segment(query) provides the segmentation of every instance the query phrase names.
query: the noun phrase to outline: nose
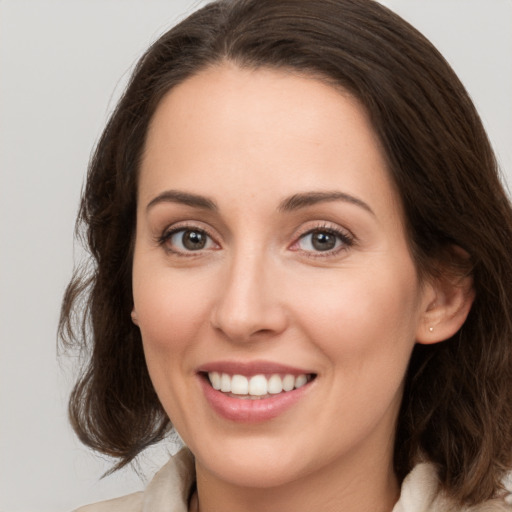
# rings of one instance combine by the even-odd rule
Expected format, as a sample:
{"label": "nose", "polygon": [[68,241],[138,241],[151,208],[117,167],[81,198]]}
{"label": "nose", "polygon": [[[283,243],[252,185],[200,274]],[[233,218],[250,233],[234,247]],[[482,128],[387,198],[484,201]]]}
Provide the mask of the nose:
{"label": "nose", "polygon": [[212,309],[211,323],[214,329],[220,332],[232,342],[247,342],[272,338],[284,331],[287,326],[287,316],[281,289],[278,269],[273,268],[272,264],[255,254],[241,254],[230,263],[225,274],[217,300]]}

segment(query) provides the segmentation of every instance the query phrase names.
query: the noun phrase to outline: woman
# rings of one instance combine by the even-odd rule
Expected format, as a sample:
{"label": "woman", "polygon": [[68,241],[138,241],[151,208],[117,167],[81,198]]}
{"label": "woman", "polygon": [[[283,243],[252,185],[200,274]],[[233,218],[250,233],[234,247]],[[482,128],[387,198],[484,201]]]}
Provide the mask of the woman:
{"label": "woman", "polygon": [[[64,299],[61,328],[74,343],[84,343],[90,329],[91,359],[71,398],[70,411],[74,428],[84,443],[127,464],[145,447],[162,439],[173,425],[188,446],[155,476],[145,492],[93,506],[85,510],[271,511],[276,510],[452,510],[474,505],[474,510],[507,510],[507,496],[501,481],[512,466],[512,358],[511,341],[512,212],[498,177],[495,160],[480,120],[462,85],[437,51],[408,24],[377,3],[366,0],[243,0],[215,2],[201,9],[160,38],[142,58],[99,143],[91,163],[80,215],[95,264],[91,277],[76,275]],[[82,331],[72,330],[76,313],[85,314]]]}

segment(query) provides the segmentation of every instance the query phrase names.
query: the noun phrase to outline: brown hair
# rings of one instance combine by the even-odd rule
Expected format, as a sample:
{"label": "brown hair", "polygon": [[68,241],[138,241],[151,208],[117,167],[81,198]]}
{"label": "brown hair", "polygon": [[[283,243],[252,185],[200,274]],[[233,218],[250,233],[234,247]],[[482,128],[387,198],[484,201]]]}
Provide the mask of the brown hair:
{"label": "brown hair", "polygon": [[128,87],[108,123],[91,160],[77,224],[78,232],[84,229],[94,265],[90,274],[77,271],[66,292],[59,329],[65,343],[90,349],[89,361],[70,398],[70,414],[73,427],[82,441],[94,449],[120,459],[117,468],[131,461],[141,450],[164,437],[171,426],[154,392],[145,363],[139,329],[131,323],[132,296],[131,273],[135,221],[137,172],[149,122],[164,93],[208,66],[228,59],[242,67],[286,68],[317,76],[350,91],[366,107],[384,149],[404,207],[411,248],[420,274],[431,275],[448,266],[466,270],[450,247],[459,246],[468,253],[476,292],[475,302],[463,328],[452,339],[433,345],[415,347],[406,379],[405,393],[398,421],[394,464],[397,475],[402,479],[421,456],[435,463],[445,490],[459,502],[477,503],[499,493],[502,474],[512,466],[512,255],[512,211],[499,179],[496,162],[482,124],[466,91],[443,57],[422,35],[396,15],[372,0],[225,0],[207,5],[169,31],[151,46],[136,67]]}

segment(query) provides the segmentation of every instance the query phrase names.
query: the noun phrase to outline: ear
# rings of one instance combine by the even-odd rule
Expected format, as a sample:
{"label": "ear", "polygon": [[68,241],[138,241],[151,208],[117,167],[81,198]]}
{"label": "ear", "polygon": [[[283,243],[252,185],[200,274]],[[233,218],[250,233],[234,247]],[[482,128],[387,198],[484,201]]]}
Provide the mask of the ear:
{"label": "ear", "polygon": [[475,296],[472,275],[456,276],[452,274],[430,279],[430,283],[425,283],[425,307],[417,329],[416,342],[423,344],[434,344],[445,340],[453,336],[463,325],[472,306]]}
{"label": "ear", "polygon": [[131,318],[133,323],[138,326],[138,319],[137,314],[134,306],[131,312]]}

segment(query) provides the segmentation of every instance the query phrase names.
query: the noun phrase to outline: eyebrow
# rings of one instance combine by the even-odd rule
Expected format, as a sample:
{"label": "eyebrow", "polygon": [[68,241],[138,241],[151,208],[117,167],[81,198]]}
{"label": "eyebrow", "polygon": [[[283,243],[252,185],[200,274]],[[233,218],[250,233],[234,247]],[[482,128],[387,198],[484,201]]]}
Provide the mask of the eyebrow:
{"label": "eyebrow", "polygon": [[193,207],[213,211],[219,210],[216,204],[212,199],[203,196],[179,191],[169,190],[158,195],[147,204],[146,211],[158,204],[168,202],[182,204]]}
{"label": "eyebrow", "polygon": [[319,203],[335,201],[341,201],[356,205],[362,208],[375,216],[375,214],[368,204],[356,197],[339,191],[321,191],[317,192],[311,192],[295,194],[281,202],[278,208],[279,211],[288,212],[315,205]]}
{"label": "eyebrow", "polygon": [[[319,191],[317,192],[308,192],[295,194],[284,200],[278,205],[278,211],[283,212],[289,212],[315,205],[319,203],[335,201],[342,201],[359,206],[373,215],[375,214],[368,204],[358,198],[343,192],[335,191]],[[205,196],[174,190],[167,190],[158,195],[147,204],[146,211],[158,204],[168,202],[182,204],[192,207],[213,211],[218,211],[218,206],[213,200]]]}

